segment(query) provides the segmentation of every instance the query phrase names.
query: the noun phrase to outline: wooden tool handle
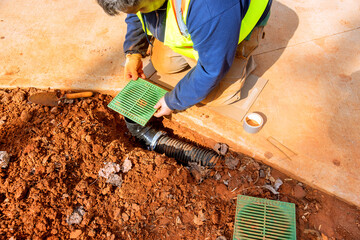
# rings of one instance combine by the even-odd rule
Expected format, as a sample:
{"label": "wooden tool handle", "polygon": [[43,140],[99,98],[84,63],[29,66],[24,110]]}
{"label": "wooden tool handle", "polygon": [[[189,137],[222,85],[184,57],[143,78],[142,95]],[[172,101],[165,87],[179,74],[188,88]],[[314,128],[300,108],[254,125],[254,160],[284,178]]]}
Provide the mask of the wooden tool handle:
{"label": "wooden tool handle", "polygon": [[78,93],[69,93],[65,95],[65,98],[68,99],[73,99],[80,98],[91,97],[93,94],[93,92],[82,92]]}

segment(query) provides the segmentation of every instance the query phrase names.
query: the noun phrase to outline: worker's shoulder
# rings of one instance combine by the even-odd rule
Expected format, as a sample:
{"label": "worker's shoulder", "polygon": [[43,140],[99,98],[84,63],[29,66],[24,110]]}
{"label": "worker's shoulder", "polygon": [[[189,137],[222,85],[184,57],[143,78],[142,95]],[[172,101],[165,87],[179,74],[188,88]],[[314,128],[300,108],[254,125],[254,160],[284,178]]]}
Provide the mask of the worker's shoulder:
{"label": "worker's shoulder", "polygon": [[[242,4],[240,3],[243,1],[250,1],[248,0],[191,0],[190,3],[188,15],[188,19],[194,21],[192,22],[196,22],[196,26],[197,25],[204,23],[212,19],[220,16],[223,14],[228,14],[228,10],[235,8],[239,8],[239,10]],[[239,11],[235,11],[236,13],[240,13],[240,11]]]}
{"label": "worker's shoulder", "polygon": [[239,5],[241,1],[245,1],[243,0],[191,0],[191,5],[197,8],[206,9],[211,16],[214,17],[229,9],[235,7],[233,6]]}

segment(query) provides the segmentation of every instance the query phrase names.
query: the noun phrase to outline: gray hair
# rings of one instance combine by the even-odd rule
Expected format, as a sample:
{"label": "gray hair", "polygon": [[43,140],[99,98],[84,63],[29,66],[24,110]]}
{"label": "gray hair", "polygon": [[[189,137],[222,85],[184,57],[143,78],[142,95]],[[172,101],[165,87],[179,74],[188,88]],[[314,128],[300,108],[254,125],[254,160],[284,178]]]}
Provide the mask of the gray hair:
{"label": "gray hair", "polygon": [[103,8],[106,13],[112,16],[119,14],[119,12],[122,12],[129,8],[136,7],[139,3],[142,0],[97,0],[98,4]]}

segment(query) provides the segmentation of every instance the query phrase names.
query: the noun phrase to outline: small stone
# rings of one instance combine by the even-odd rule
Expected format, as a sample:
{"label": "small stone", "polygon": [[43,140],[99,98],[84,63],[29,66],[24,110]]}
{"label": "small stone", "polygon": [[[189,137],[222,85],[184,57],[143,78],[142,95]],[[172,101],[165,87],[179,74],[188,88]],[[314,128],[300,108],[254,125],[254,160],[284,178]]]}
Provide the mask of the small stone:
{"label": "small stone", "polygon": [[9,154],[5,151],[0,151],[0,167],[3,168],[7,168],[10,160],[10,158]]}
{"label": "small stone", "polygon": [[227,144],[223,143],[216,143],[213,148],[217,153],[224,156],[228,151],[229,148]]}
{"label": "small stone", "polygon": [[73,104],[74,102],[74,100],[72,99],[64,99],[63,102],[65,104]]}
{"label": "small stone", "polygon": [[68,198],[69,196],[69,195],[65,193],[65,194],[62,195],[62,198]]}
{"label": "small stone", "polygon": [[259,170],[259,177],[261,178],[265,178],[266,175],[265,174],[264,170],[260,169],[262,170]]}
{"label": "small stone", "polygon": [[20,116],[20,118],[23,122],[27,122],[31,119],[32,115],[27,111],[23,111]]}
{"label": "small stone", "polygon": [[78,207],[74,209],[72,214],[68,217],[67,222],[70,225],[75,224],[79,224],[81,223],[83,219],[83,215],[85,214],[85,211],[83,206],[79,206],[81,207]]}
{"label": "small stone", "polygon": [[16,183],[20,186],[16,189],[16,190],[14,195],[15,199],[19,200],[23,199],[26,195],[28,191],[28,188],[25,182]]}
{"label": "small stone", "polygon": [[89,229],[88,236],[91,237],[95,237],[96,233],[95,230],[91,229],[90,231]]}
{"label": "small stone", "polygon": [[231,157],[226,157],[225,162],[225,163],[229,169],[235,169],[239,163],[239,159]]}
{"label": "small stone", "polygon": [[12,98],[11,97],[10,95],[6,93],[2,98],[1,101],[2,103],[6,103],[10,102]]}
{"label": "small stone", "polygon": [[111,174],[108,178],[106,182],[118,187],[121,187],[122,183],[122,175],[115,174]]}
{"label": "small stone", "polygon": [[91,136],[90,135],[86,135],[85,137],[85,141],[89,143],[93,142],[92,141]]}
{"label": "small stone", "polygon": [[297,197],[295,198],[301,199],[305,197],[307,193],[306,192],[300,185],[296,185],[294,188],[294,197]]}
{"label": "small stone", "polygon": [[260,170],[260,164],[256,162],[253,162],[253,166],[258,170]]}
{"label": "small stone", "polygon": [[176,219],[176,225],[181,225],[182,223],[182,222],[179,216],[177,216]]}
{"label": "small stone", "polygon": [[138,211],[140,210],[140,206],[137,204],[133,203],[132,205],[132,209],[137,212]]}
{"label": "small stone", "polygon": [[203,225],[203,223],[199,218],[198,216],[194,215],[194,220],[193,221],[195,224],[201,226],[199,225]]}
{"label": "small stone", "polygon": [[117,173],[119,172],[121,168],[120,165],[112,162],[105,162],[105,167],[100,169],[99,172],[99,176],[108,179],[112,174]]}
{"label": "small stone", "polygon": [[58,113],[58,107],[54,106],[56,107],[51,108],[50,112],[54,114]]}
{"label": "small stone", "polygon": [[78,229],[73,231],[70,233],[70,239],[78,239],[82,233],[82,230]]}
{"label": "small stone", "polygon": [[25,93],[21,92],[18,92],[13,98],[14,101],[19,103],[25,100],[26,96],[25,98]]}
{"label": "small stone", "polygon": [[126,158],[123,164],[122,169],[123,172],[126,173],[130,170],[132,169],[132,164],[131,160],[130,160],[127,158]]}
{"label": "small stone", "polygon": [[216,173],[214,176],[214,179],[217,181],[219,181],[221,178],[222,177],[220,173]]}
{"label": "small stone", "polygon": [[274,186],[275,190],[277,191],[283,183],[281,179],[279,178],[275,181]]}
{"label": "small stone", "polygon": [[122,219],[125,223],[126,222],[129,220],[129,215],[125,213],[122,213]]}
{"label": "small stone", "polygon": [[115,208],[113,212],[113,215],[115,220],[119,220],[121,215],[121,209],[119,208]]}
{"label": "small stone", "polygon": [[194,178],[197,183],[201,183],[204,180],[202,175],[200,171],[198,169],[194,168],[190,168],[190,172],[191,174]]}
{"label": "small stone", "polygon": [[205,215],[202,210],[198,212],[198,216],[194,215],[194,220],[193,220],[196,225],[200,225],[199,226],[204,224],[204,221],[206,221],[206,219]]}

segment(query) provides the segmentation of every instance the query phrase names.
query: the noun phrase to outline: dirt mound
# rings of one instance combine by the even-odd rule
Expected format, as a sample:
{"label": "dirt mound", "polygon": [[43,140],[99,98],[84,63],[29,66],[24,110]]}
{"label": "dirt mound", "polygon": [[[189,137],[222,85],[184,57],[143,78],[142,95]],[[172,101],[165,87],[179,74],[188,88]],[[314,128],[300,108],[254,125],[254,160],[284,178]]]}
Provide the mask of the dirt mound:
{"label": "dirt mound", "polygon": [[[0,151],[6,151],[10,156],[9,166],[0,169],[0,235],[2,239],[86,239],[90,238],[101,239],[215,239],[223,235],[227,240],[232,238],[237,193],[292,202],[297,205],[297,233],[299,239],[315,239],[322,232],[328,236],[343,239],[359,239],[359,211],[322,193],[302,185],[280,173],[241,154],[229,153],[226,160],[220,163],[212,170],[200,171],[180,165],[173,159],[142,149],[138,142],[131,137],[121,116],[106,107],[112,97],[98,94],[93,98],[78,100],[52,108],[32,104],[27,100],[30,94],[40,91],[35,89],[19,89],[15,90],[0,90]],[[277,178],[281,178],[284,183],[278,190],[281,194],[275,194],[262,186],[273,185]],[[346,210],[348,214],[346,218],[338,220],[332,218],[332,214]],[[341,209],[328,212],[331,207]]]}

